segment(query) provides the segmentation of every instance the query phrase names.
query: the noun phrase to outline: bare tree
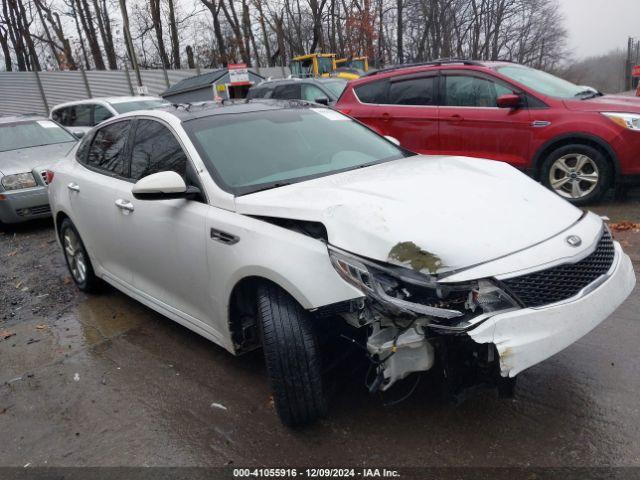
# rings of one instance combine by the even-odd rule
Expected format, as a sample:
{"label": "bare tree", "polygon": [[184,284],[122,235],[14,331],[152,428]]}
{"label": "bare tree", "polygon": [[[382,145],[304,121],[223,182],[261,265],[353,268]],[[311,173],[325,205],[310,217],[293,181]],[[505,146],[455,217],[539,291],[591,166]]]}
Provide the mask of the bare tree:
{"label": "bare tree", "polygon": [[162,65],[165,69],[170,69],[170,64],[169,59],[165,49],[163,37],[163,32],[160,0],[149,0],[149,7],[154,30],[156,35],[156,45]]}
{"label": "bare tree", "polygon": [[169,16],[169,27],[170,31],[172,59],[174,68],[179,69],[181,64],[180,59],[180,48],[178,30],[178,26],[176,20],[175,9],[174,4],[174,0],[167,0]]}
{"label": "bare tree", "polygon": [[220,19],[220,13],[221,5],[223,0],[201,0],[210,12],[213,20],[214,32],[221,64],[226,67],[228,61],[226,43],[222,31]]}
{"label": "bare tree", "polygon": [[105,70],[105,65],[100,46],[96,33],[93,16],[88,4],[86,0],[75,0],[75,13],[78,17],[82,26],[84,33],[89,45],[90,52],[97,70]]}

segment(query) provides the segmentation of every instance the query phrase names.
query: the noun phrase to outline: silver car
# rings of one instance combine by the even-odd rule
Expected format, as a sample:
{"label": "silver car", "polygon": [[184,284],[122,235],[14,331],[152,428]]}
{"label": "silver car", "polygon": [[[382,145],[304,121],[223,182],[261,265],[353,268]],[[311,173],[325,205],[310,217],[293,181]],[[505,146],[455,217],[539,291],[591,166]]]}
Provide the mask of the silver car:
{"label": "silver car", "polygon": [[76,137],[56,123],[42,116],[0,116],[0,224],[10,224],[50,216],[50,211],[47,190],[46,168],[53,162],[65,156],[77,142]]}

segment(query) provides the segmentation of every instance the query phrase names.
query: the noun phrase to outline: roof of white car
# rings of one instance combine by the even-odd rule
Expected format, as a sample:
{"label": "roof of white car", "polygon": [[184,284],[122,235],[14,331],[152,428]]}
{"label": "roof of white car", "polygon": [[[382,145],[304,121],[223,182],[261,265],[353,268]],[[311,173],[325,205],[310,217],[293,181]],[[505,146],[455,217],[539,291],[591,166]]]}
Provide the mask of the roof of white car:
{"label": "roof of white car", "polygon": [[114,96],[112,97],[95,97],[87,99],[80,100],[67,102],[54,106],[53,109],[74,105],[90,103],[103,102],[111,104],[115,104],[134,101],[141,101],[162,100],[162,98],[153,96]]}
{"label": "roof of white car", "polygon": [[40,114],[35,113],[33,114],[11,115],[0,115],[0,124],[6,124],[10,123],[31,121],[40,120],[49,120],[47,117]]}
{"label": "roof of white car", "polygon": [[192,120],[198,118],[216,115],[237,114],[291,108],[329,108],[325,106],[302,100],[251,99],[253,100],[230,101],[220,102],[201,102],[190,104],[175,104],[165,107],[143,112],[131,112],[122,116],[136,116],[142,113],[147,114],[152,114],[162,112],[170,113],[182,121]]}

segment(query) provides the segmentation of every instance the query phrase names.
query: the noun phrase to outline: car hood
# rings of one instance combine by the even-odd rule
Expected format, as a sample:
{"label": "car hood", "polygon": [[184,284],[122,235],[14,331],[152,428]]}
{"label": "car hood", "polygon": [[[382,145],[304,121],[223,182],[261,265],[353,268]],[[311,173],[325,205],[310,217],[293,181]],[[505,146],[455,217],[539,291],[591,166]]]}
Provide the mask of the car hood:
{"label": "car hood", "polygon": [[236,198],[236,208],[239,214],[321,222],[327,229],[329,243],[344,250],[372,259],[411,267],[424,272],[443,273],[479,264],[521,250],[555,236],[572,225],[582,216],[582,212],[506,163],[462,157],[416,156],[400,160],[293,184]]}
{"label": "car hood", "polygon": [[41,166],[45,168],[67,155],[71,149],[75,146],[76,142],[65,142],[63,143],[53,144],[21,149],[2,152],[0,152],[0,174],[5,175],[27,172],[31,171],[33,168]]}
{"label": "car hood", "polygon": [[627,96],[621,95],[606,95],[586,100],[564,100],[565,105],[569,110],[591,112],[604,112],[609,111],[613,112],[640,113],[640,97]]}

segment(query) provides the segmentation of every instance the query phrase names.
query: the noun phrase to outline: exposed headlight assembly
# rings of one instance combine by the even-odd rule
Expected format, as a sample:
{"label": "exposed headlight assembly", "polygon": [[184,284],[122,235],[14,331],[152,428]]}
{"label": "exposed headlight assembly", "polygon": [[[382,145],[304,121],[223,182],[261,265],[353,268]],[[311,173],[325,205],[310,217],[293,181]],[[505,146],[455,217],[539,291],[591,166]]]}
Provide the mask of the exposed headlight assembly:
{"label": "exposed headlight assembly", "polygon": [[329,251],[332,264],[342,278],[363,292],[363,294],[380,304],[393,314],[426,317],[432,317],[434,322],[449,325],[457,324],[482,314],[486,314],[518,307],[517,303],[496,284],[487,279],[461,284],[450,284],[438,283],[435,277],[427,275],[408,269],[391,265],[381,265],[346,253],[330,247]]}
{"label": "exposed headlight assembly", "polygon": [[609,118],[615,123],[624,128],[635,131],[640,131],[640,114],[607,112],[603,112],[602,114]]}
{"label": "exposed headlight assembly", "polygon": [[34,187],[38,186],[32,173],[28,172],[29,173],[22,173],[4,176],[1,181],[2,186],[6,190],[15,190]]}

